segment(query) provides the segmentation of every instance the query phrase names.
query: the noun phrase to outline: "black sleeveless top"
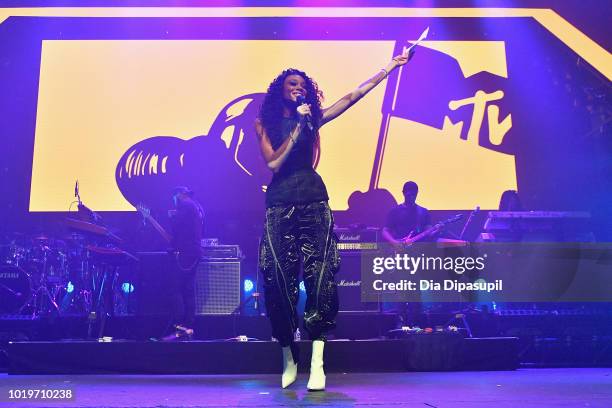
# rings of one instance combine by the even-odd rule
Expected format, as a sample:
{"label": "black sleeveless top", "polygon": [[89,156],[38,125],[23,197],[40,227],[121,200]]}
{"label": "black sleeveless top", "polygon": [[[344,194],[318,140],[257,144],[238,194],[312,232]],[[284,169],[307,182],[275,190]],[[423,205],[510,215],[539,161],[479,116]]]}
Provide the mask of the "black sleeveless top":
{"label": "black sleeveless top", "polygon": [[[304,126],[295,144],[278,171],[274,174],[266,192],[266,206],[271,207],[279,205],[304,204],[321,201],[325,201],[329,199],[326,188],[321,178],[313,168],[314,145],[316,137],[315,133]],[[282,118],[281,135],[269,135],[273,149],[277,150],[288,137],[299,121],[292,118]]]}

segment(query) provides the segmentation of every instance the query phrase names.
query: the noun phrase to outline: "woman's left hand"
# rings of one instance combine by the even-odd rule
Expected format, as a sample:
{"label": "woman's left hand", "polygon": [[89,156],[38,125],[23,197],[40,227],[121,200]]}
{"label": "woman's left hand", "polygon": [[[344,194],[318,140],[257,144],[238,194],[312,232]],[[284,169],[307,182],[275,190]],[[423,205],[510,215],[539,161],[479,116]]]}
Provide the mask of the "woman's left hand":
{"label": "woman's left hand", "polygon": [[412,59],[413,55],[414,55],[416,47],[412,47],[408,53],[403,53],[396,56],[392,59],[397,63],[397,66],[401,66],[405,64]]}

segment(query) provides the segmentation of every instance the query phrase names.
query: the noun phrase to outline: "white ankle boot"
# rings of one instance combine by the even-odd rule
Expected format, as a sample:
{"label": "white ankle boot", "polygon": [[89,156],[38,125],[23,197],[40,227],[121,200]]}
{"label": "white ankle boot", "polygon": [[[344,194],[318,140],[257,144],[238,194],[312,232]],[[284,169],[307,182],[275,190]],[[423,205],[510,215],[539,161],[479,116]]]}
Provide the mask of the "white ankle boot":
{"label": "white ankle boot", "polygon": [[320,340],[314,340],[312,343],[312,353],[310,375],[309,380],[307,386],[308,391],[321,391],[325,389],[325,383],[326,377],[323,368],[323,358],[324,348],[325,342]]}
{"label": "white ankle boot", "polygon": [[290,347],[282,347],[283,359],[283,363],[282,384],[282,388],[285,388],[292,384],[296,380],[297,374],[297,365],[294,361],[292,353]]}

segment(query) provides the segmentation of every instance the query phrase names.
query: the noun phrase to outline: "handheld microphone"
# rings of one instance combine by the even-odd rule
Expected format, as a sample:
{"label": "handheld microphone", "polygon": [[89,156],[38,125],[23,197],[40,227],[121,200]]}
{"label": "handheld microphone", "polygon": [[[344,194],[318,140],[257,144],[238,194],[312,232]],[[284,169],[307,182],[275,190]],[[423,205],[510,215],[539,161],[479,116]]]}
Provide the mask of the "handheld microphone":
{"label": "handheld microphone", "polygon": [[[313,127],[310,114],[309,114],[305,116],[305,119],[308,127],[312,132],[313,128]],[[302,95],[298,95],[296,98],[298,105],[302,105],[306,103],[305,97]]]}

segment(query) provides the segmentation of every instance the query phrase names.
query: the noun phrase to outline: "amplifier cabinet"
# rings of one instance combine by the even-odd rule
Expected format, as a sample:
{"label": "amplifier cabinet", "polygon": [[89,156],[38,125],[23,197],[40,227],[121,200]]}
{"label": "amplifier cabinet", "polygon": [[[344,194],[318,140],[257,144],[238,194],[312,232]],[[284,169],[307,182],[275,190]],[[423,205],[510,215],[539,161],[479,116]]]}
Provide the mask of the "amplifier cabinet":
{"label": "amplifier cabinet", "polygon": [[357,252],[341,252],[341,264],[339,272],[335,276],[338,291],[339,301],[339,312],[378,312],[380,309],[379,302],[361,302],[362,285],[361,276],[361,254],[358,250]]}
{"label": "amplifier cabinet", "polygon": [[231,314],[239,307],[240,303],[241,290],[240,283],[240,266],[241,264],[239,260],[202,260],[197,267],[195,279],[195,291],[196,315],[208,315]]}

